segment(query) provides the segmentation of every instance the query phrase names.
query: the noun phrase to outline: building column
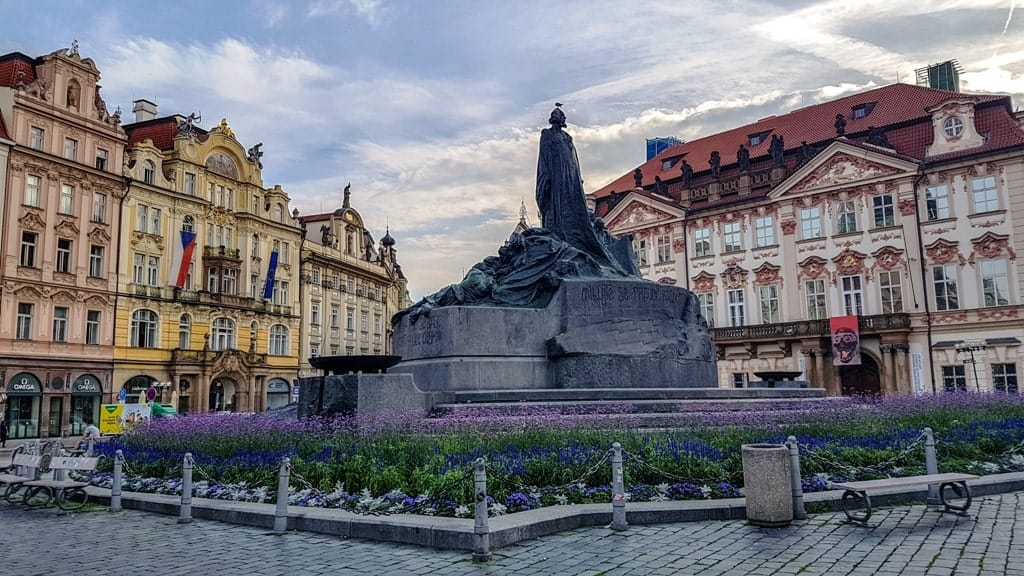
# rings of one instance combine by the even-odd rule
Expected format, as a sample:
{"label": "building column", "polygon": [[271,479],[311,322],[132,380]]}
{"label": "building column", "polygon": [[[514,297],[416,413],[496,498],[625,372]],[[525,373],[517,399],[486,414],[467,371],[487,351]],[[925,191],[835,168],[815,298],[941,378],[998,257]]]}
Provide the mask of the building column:
{"label": "building column", "polygon": [[880,367],[880,385],[881,391],[886,397],[895,393],[895,377],[893,369],[893,354],[894,350],[892,344],[879,344],[879,355],[881,363]]}
{"label": "building column", "polygon": [[909,346],[906,342],[894,345],[896,352],[896,393],[901,394],[912,394],[913,392],[909,371],[908,358]]}

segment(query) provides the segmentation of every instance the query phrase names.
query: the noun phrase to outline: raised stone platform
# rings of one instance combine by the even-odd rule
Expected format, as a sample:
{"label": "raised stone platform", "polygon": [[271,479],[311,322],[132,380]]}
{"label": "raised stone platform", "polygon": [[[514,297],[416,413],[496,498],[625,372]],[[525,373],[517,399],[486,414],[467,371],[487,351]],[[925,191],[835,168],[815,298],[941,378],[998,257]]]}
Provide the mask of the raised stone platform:
{"label": "raised stone platform", "polygon": [[414,321],[405,315],[394,328],[393,351],[404,359],[390,372],[412,374],[417,387],[425,391],[487,390],[571,388],[715,388],[717,382],[713,345],[693,294],[683,289],[642,280],[563,280],[546,309],[469,306],[440,307]]}

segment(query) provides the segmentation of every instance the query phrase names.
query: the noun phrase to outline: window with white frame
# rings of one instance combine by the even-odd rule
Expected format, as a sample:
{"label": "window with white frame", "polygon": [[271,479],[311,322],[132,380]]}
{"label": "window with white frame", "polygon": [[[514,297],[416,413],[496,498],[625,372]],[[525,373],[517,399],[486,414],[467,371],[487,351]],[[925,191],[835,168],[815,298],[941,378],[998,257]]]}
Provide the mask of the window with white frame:
{"label": "window with white frame", "polygon": [[30,174],[26,176],[25,185],[24,204],[35,207],[40,207],[41,199],[41,179],[39,176]]}
{"label": "window with white frame", "polygon": [[748,382],[748,377],[747,373],[732,373],[733,388],[745,388]]}
{"label": "window with white frame", "polygon": [[72,249],[73,243],[71,239],[59,238],[57,241],[57,246],[55,268],[55,272],[66,273],[71,273],[72,269]]}
{"label": "window with white frame", "polygon": [[958,294],[958,289],[956,275],[956,270],[954,264],[946,264],[932,267],[932,280],[937,311],[942,311],[955,310],[959,309]]}
{"label": "window with white frame", "polygon": [[807,320],[821,320],[827,318],[827,298],[825,290],[825,281],[822,279],[815,279],[811,280],[805,280],[804,285],[805,300],[807,316]]}
{"label": "window with white frame", "polygon": [[856,206],[854,201],[845,201],[836,203],[836,234],[848,234],[858,232]]}
{"label": "window with white frame", "polygon": [[863,315],[863,309],[862,278],[858,275],[853,276],[845,276],[841,278],[841,285],[844,313],[846,315]]}
{"label": "window with white frame", "polygon": [[780,310],[779,285],[768,285],[758,287],[761,312],[761,322],[765,324],[779,323],[780,319]]}
{"label": "window with white frame", "polygon": [[208,267],[207,272],[207,291],[211,293],[218,293],[220,285],[220,269],[216,267]]}
{"label": "window with white frame", "polygon": [[739,222],[732,222],[723,224],[723,246],[725,252],[741,251],[742,249],[741,226]]}
{"label": "window with white frame", "polygon": [[143,163],[143,182],[151,185],[155,183],[155,178],[156,170],[155,166],[153,162],[149,160],[145,160]]}
{"label": "window with white frame", "polygon": [[695,257],[709,256],[712,252],[711,242],[710,229],[706,228],[699,228],[694,231],[694,253]]}
{"label": "window with white frame", "polygon": [[269,334],[270,338],[269,345],[269,355],[283,356],[288,354],[288,329],[283,325],[278,324],[271,326]]}
{"label": "window with white frame", "polygon": [[882,314],[891,314],[900,313],[904,312],[903,303],[901,281],[901,273],[894,270],[892,271],[883,271],[879,273],[879,285],[882,309]]}
{"label": "window with white frame", "polygon": [[1015,363],[992,363],[991,368],[993,387],[995,391],[1010,393],[1019,393],[1016,367]]}
{"label": "window with white frame", "polygon": [[801,239],[807,239],[818,238],[822,236],[820,208],[816,207],[801,208],[800,215]]}
{"label": "window with white frame", "polygon": [[69,315],[69,308],[60,306],[56,306],[53,310],[52,337],[52,342],[67,342],[68,334],[67,327]]}
{"label": "window with white frame", "polygon": [[379,314],[374,314],[374,332],[375,336],[380,336],[382,327],[382,316]]}
{"label": "window with white frame", "polygon": [[874,218],[874,228],[891,227],[895,225],[895,208],[892,195],[887,194],[872,197],[872,202]]}
{"label": "window with white frame", "polygon": [[634,259],[638,266],[644,266],[648,265],[648,259],[646,241],[646,239],[634,238],[633,243]]}
{"label": "window with white frame", "polygon": [[995,176],[987,176],[972,179],[972,191],[973,209],[974,213],[978,213],[994,211],[999,209],[999,205],[996,184]]}
{"label": "window with white frame", "polygon": [[238,290],[238,269],[226,268],[222,272],[222,288],[221,293],[231,295],[236,295]]}
{"label": "window with white frame", "polygon": [[715,318],[714,309],[714,298],[713,293],[701,293],[697,295],[700,306],[700,313],[707,323],[709,327],[713,327]]}
{"label": "window with white frame", "polygon": [[72,138],[65,138],[64,143],[64,152],[63,157],[68,160],[75,161],[77,160],[78,148],[78,141]]}
{"label": "window with white frame", "polygon": [[75,189],[74,186],[67,184],[62,184],[61,187],[59,204],[58,209],[59,213],[69,215],[74,214],[74,193]]}
{"label": "window with white frame", "polygon": [[310,357],[318,357],[320,354],[320,345],[317,343],[311,343],[310,346]]}
{"label": "window with white frame", "polygon": [[106,170],[108,159],[109,154],[107,150],[101,148],[97,148],[96,152],[95,161],[95,165],[96,169],[102,171]]}
{"label": "window with white frame", "polygon": [[313,285],[318,286],[321,284],[322,278],[321,269],[317,267],[313,267],[311,271],[310,280]]}
{"label": "window with white frame", "polygon": [[179,336],[178,349],[187,350],[190,348],[191,332],[191,325],[192,327],[191,317],[187,314],[182,314],[179,319]]}
{"label": "window with white frame", "polygon": [[755,227],[756,245],[759,247],[771,246],[775,243],[774,236],[774,224],[772,215],[755,218]]}
{"label": "window with white frame", "polygon": [[220,317],[213,321],[212,326],[211,349],[219,351],[234,349],[236,335],[235,322],[228,318]]}
{"label": "window with white frame", "polygon": [[16,331],[16,339],[21,340],[28,340],[32,339],[32,325],[34,313],[34,304],[30,303],[19,303],[18,307]]}
{"label": "window with white frame", "polygon": [[967,390],[966,375],[965,367],[962,365],[941,366],[943,385],[945,392],[962,392]]}
{"label": "window with white frame", "polygon": [[250,277],[250,297],[253,299],[259,299],[262,295],[259,289],[259,276],[256,274],[252,274]]}
{"label": "window with white frame", "polygon": [[38,234],[34,232],[22,232],[20,255],[19,265],[23,267],[36,267],[36,255],[38,239]]}
{"label": "window with white frame", "polygon": [[339,329],[339,309],[338,305],[333,305],[332,303],[331,310],[330,321],[330,325],[332,329]]}
{"label": "window with white frame", "polygon": [[657,236],[657,243],[656,247],[657,251],[657,260],[658,264],[672,261],[672,249],[670,236],[666,235]]}
{"label": "window with white frame", "polygon": [[320,303],[316,302],[312,302],[310,310],[310,321],[311,325],[315,326],[319,326],[320,322]]}
{"label": "window with white frame", "polygon": [[161,208],[140,204],[137,206],[136,223],[136,231],[157,235],[161,235],[162,226],[161,217]]}
{"label": "window with white frame", "polygon": [[183,217],[181,230],[185,232],[194,232],[195,227],[194,218],[190,215],[186,215]]}
{"label": "window with white frame", "polygon": [[90,345],[98,345],[100,342],[101,316],[102,315],[101,311],[93,310],[88,310],[86,316],[86,325],[85,344]]}
{"label": "window with white frame", "polygon": [[34,126],[30,128],[29,148],[40,151],[44,150],[45,144],[45,130]]}
{"label": "window with white frame", "polygon": [[132,347],[145,348],[154,348],[158,347],[157,337],[158,329],[158,315],[154,311],[146,309],[141,309],[133,312],[130,328],[130,342]]}
{"label": "window with white frame", "polygon": [[252,237],[251,249],[251,253],[252,257],[260,257],[260,240],[258,234],[254,234]]}
{"label": "window with white frame", "polygon": [[352,308],[347,308],[346,315],[346,330],[350,332],[354,332],[354,328],[355,310]]}
{"label": "window with white frame", "polygon": [[360,315],[360,322],[361,332],[364,336],[368,334],[369,328],[369,319],[367,311],[362,311]]}
{"label": "window with white frame", "polygon": [[272,304],[285,306],[290,305],[289,293],[290,285],[288,281],[275,281],[272,297]]}
{"label": "window with white frame", "polygon": [[980,262],[980,273],[982,281],[983,303],[984,307],[1004,306],[1009,304],[1009,287],[1006,260],[985,260]]}
{"label": "window with white frame", "polygon": [[93,199],[92,221],[102,223],[106,222],[107,216],[107,194],[95,193]]}
{"label": "window with white frame", "polygon": [[99,246],[95,244],[89,245],[89,275],[93,278],[103,278],[103,257],[106,251],[104,246]]}
{"label": "window with white frame", "polygon": [[291,264],[291,259],[290,242],[282,241],[281,244],[281,248],[280,257],[281,263],[287,265]]}
{"label": "window with white frame", "polygon": [[925,192],[927,219],[931,221],[950,218],[951,216],[947,185],[943,184],[940,185],[927,187]]}
{"label": "window with white frame", "polygon": [[740,327],[745,325],[745,314],[744,289],[732,289],[727,291],[727,297],[730,326],[735,327]]}
{"label": "window with white frame", "polygon": [[183,191],[186,195],[195,196],[197,189],[197,185],[196,174],[188,172],[185,172],[184,177],[184,184]]}
{"label": "window with white frame", "polygon": [[147,277],[147,281],[150,286],[159,286],[160,257],[149,255],[147,258],[147,265],[146,269]]}
{"label": "window with white frame", "polygon": [[283,208],[282,204],[278,203],[273,206],[272,211],[272,220],[275,222],[283,222]]}

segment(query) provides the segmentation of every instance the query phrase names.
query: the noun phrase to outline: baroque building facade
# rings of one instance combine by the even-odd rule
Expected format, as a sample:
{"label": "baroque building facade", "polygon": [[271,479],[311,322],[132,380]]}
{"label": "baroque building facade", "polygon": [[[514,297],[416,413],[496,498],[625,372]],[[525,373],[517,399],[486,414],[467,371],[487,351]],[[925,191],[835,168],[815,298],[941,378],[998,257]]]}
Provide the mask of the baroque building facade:
{"label": "baroque building facade", "polygon": [[333,212],[300,217],[306,234],[301,251],[301,304],[304,321],[301,335],[300,378],[321,374],[309,362],[310,357],[346,355],[386,355],[391,353],[391,317],[398,311],[410,305],[406,279],[397,260],[396,243],[388,231],[377,244],[366,226],[360,213],[350,205],[350,187],[346,185],[342,206]]}
{"label": "baroque building facade", "polygon": [[13,438],[49,436],[81,432],[86,418],[98,418],[99,404],[110,397],[113,384],[113,357],[116,296],[116,246],[119,241],[120,207],[125,191],[121,168],[126,139],[118,112],[110,115],[100,93],[100,71],[91,59],[80,56],[77,45],[37,58],[16,52],[0,56],[0,175],[3,186],[0,285],[0,387],[7,397],[3,414]]}
{"label": "baroque building facade", "polygon": [[[633,234],[635,255],[646,278],[683,286],[695,291],[718,346],[720,387],[742,386],[768,371],[793,371],[833,394],[902,394],[964,390],[1018,391],[1024,335],[1024,272],[1017,257],[1024,237],[1024,131],[1008,96],[967,94],[896,84],[801,109],[675,146],[591,194],[596,211],[616,234]],[[845,365],[833,355],[829,318],[856,316],[862,363]]]}
{"label": "baroque building facade", "polygon": [[263,187],[261,143],[245,149],[224,118],[212,130],[198,128],[196,115],[158,117],[156,104],[142,99],[133,103],[137,121],[124,127],[128,135],[126,173],[130,187],[124,203],[114,359],[114,385],[131,398],[153,387],[164,401],[175,401],[179,411],[259,411],[288,404],[297,373],[300,335],[299,278],[299,250],[302,234],[296,212],[290,211],[288,194],[279,186]]}

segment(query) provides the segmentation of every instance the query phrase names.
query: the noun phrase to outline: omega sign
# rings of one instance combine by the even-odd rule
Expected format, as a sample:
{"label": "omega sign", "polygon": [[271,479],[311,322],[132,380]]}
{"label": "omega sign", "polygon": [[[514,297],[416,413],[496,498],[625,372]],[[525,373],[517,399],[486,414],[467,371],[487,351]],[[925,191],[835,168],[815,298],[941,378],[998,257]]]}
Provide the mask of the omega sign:
{"label": "omega sign", "polygon": [[75,381],[72,389],[76,392],[91,392],[98,393],[102,392],[99,383],[93,379],[88,377],[82,377]]}
{"label": "omega sign", "polygon": [[16,378],[9,384],[8,390],[13,393],[37,393],[41,392],[39,382],[36,380],[26,377]]}

